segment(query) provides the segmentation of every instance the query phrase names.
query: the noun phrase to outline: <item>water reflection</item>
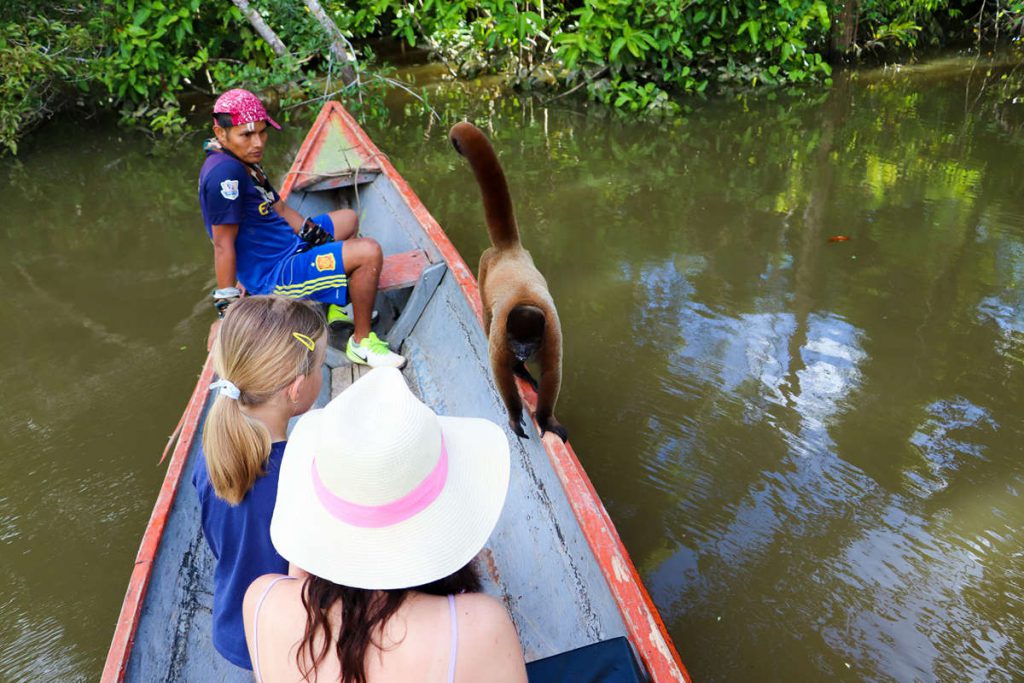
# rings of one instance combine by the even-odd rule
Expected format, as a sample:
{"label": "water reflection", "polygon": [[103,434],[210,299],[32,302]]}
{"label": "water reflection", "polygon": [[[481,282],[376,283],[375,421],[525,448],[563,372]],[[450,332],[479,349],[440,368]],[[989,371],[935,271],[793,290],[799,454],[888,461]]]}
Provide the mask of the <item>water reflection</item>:
{"label": "water reflection", "polygon": [[955,471],[965,458],[982,458],[985,448],[976,430],[994,431],[999,428],[987,410],[961,397],[950,400],[944,400],[933,403],[926,408],[927,418],[911,436],[909,440],[919,451],[924,461],[923,472],[907,471],[914,485],[924,496],[942,489],[947,485],[947,476]]}

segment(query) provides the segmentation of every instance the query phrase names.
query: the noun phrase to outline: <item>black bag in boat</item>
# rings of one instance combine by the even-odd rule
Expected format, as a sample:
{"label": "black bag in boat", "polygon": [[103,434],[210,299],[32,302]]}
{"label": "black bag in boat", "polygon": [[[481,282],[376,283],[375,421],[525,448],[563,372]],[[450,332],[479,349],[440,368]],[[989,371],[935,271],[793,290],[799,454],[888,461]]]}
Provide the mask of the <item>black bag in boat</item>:
{"label": "black bag in boat", "polygon": [[528,683],[563,683],[569,681],[576,683],[641,683],[647,679],[642,674],[629,643],[625,637],[618,637],[528,663],[527,667]]}

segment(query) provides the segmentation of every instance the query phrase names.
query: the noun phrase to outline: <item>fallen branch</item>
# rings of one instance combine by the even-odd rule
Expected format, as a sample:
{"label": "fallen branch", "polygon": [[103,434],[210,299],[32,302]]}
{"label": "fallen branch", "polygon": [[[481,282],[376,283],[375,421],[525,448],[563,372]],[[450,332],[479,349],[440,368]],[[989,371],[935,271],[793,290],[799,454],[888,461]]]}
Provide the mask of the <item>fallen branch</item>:
{"label": "fallen branch", "polygon": [[342,81],[347,85],[358,80],[358,75],[355,67],[357,63],[356,53],[353,47],[334,22],[323,9],[318,0],[304,0],[306,6],[331,39],[331,53],[335,61],[339,62]]}
{"label": "fallen branch", "polygon": [[285,45],[257,11],[250,6],[248,0],[232,0],[233,4],[238,8],[260,36],[270,45],[273,50],[279,57],[288,55],[289,51]]}
{"label": "fallen branch", "polygon": [[608,71],[608,67],[604,67],[590,76],[584,74],[584,78],[580,83],[568,90],[541,102],[544,106],[549,103],[571,94],[590,83],[595,79],[601,76]]}

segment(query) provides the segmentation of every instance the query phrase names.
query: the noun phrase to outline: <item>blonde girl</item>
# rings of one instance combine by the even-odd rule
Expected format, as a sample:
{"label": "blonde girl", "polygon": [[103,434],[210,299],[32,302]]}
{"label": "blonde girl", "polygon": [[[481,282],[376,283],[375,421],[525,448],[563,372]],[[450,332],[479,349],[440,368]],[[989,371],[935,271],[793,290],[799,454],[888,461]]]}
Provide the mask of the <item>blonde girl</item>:
{"label": "blonde girl", "polygon": [[317,307],[304,301],[270,296],[251,296],[230,306],[212,348],[214,367],[220,379],[210,387],[218,393],[206,419],[201,450],[195,464],[192,478],[200,502],[203,533],[217,561],[214,577],[213,644],[221,655],[237,666],[251,670],[242,617],[242,600],[248,586],[256,577],[271,572],[288,572],[288,563],[274,550],[269,533],[289,419],[310,409],[320,392],[327,340],[325,320]]}

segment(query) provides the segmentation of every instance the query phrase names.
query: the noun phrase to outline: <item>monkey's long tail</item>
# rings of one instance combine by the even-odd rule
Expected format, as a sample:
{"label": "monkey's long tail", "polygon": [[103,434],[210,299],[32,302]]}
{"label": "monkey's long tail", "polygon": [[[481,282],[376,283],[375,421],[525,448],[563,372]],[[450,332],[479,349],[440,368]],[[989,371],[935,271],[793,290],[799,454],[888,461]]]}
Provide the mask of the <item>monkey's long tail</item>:
{"label": "monkey's long tail", "polygon": [[456,151],[467,159],[475,175],[480,188],[488,227],[492,244],[498,249],[518,245],[520,240],[511,199],[502,167],[489,141],[480,129],[468,122],[461,122],[453,126],[449,135],[450,140]]}

